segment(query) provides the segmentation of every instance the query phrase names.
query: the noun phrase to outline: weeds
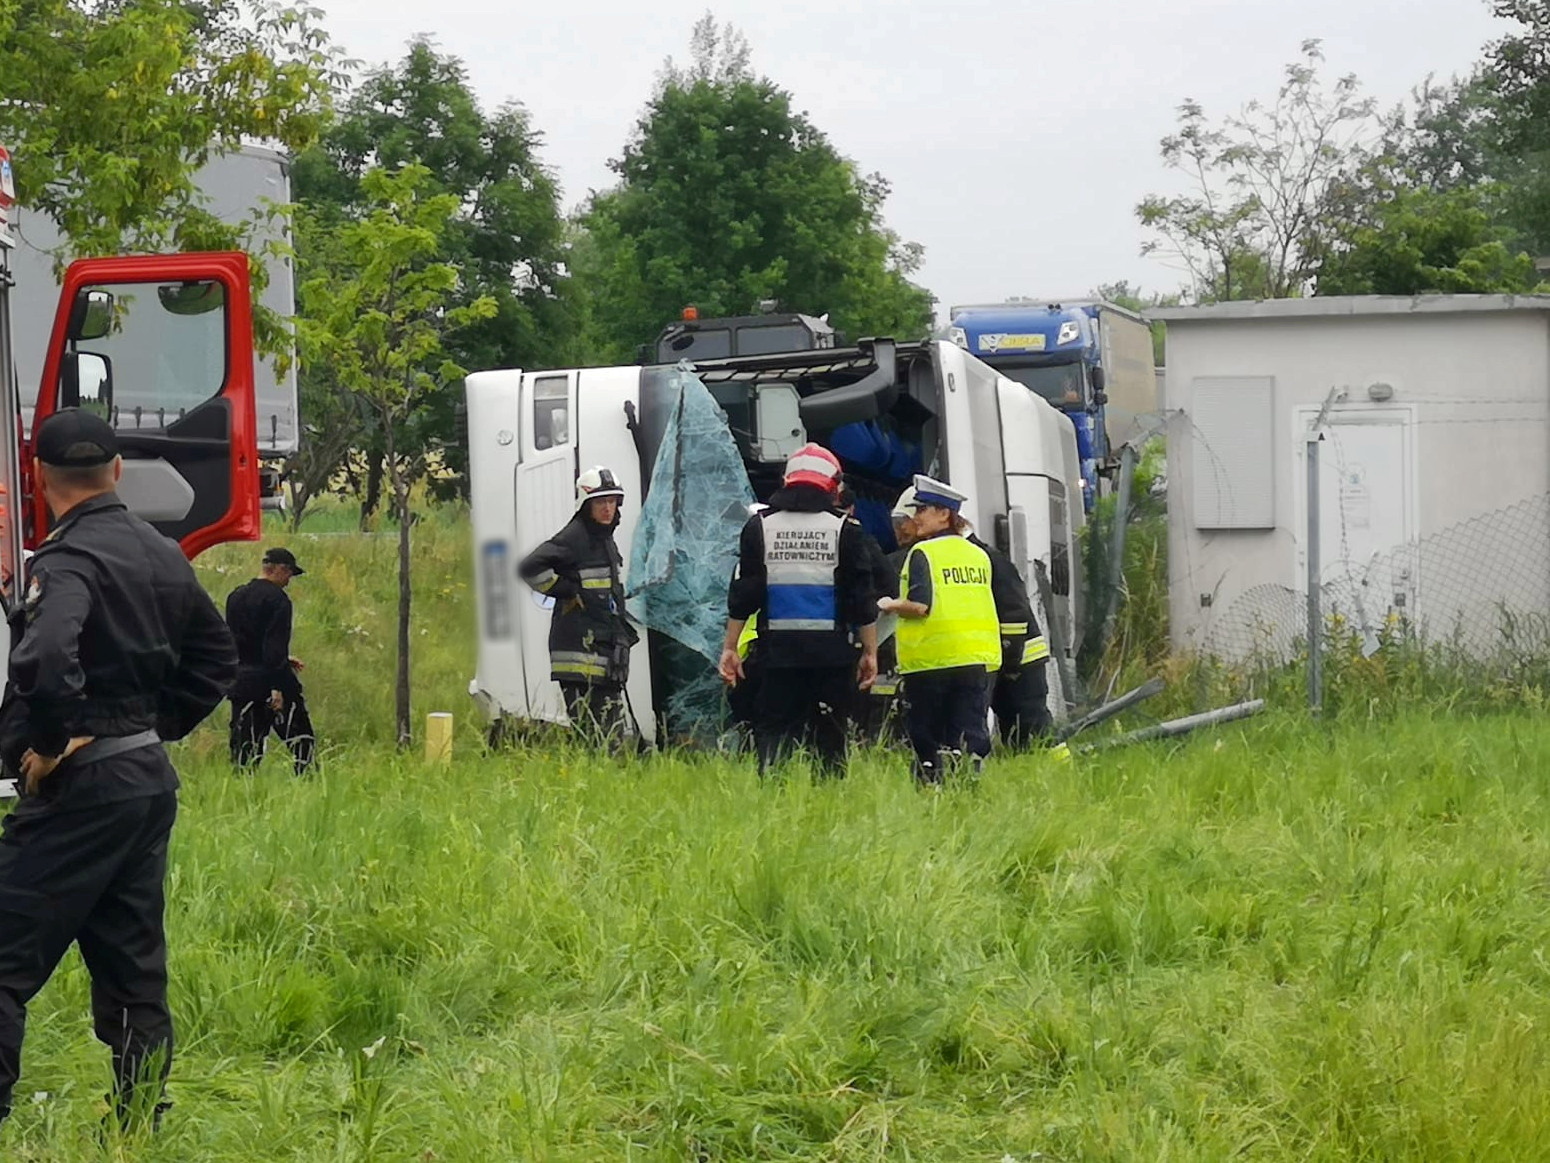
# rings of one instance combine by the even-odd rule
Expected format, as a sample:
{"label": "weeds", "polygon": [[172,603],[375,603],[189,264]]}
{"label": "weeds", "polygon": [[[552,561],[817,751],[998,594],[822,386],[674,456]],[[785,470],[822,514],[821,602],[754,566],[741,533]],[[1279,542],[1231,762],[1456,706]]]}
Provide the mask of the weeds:
{"label": "weeds", "polygon": [[[177,1102],[158,1141],[96,1145],[108,1057],[91,1039],[86,976],[74,955],[33,1005],[20,1100],[0,1150],[18,1160],[270,1161],[738,1160],[1531,1159],[1550,1138],[1549,786],[1550,725],[1534,712],[1441,713],[1403,701],[1418,687],[1398,642],[1380,715],[1345,696],[1324,724],[1286,710],[1191,739],[1060,765],[1036,757],[994,760],[976,791],[916,792],[901,757],[870,751],[842,784],[759,783],[750,761],[673,753],[616,765],[562,745],[483,753],[463,695],[472,657],[465,542],[455,519],[431,518],[421,536],[417,603],[439,626],[414,658],[421,705],[462,714],[454,764],[434,770],[392,748],[386,644],[346,632],[392,608],[391,541],[306,534],[290,539],[310,571],[293,589],[310,698],[331,748],[317,776],[297,781],[279,757],[244,778],[227,769],[219,723],[178,749],[185,785],[169,880]],[[200,566],[228,589],[253,567],[257,547],[225,548]]]}

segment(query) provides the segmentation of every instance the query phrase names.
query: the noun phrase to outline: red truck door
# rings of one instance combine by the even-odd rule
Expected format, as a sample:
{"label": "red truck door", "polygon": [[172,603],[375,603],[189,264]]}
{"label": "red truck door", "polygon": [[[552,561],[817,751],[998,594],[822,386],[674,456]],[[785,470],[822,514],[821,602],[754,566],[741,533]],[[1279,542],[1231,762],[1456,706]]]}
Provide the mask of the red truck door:
{"label": "red truck door", "polygon": [[[260,490],[254,394],[253,323],[247,255],[223,252],[78,260],[66,272],[30,430],[58,409],[75,406],[94,411],[112,423],[119,437],[125,467],[119,493],[131,509],[180,544],[189,559],[215,544],[260,536]],[[39,542],[50,524],[46,506],[28,480],[31,503],[27,545]],[[31,452],[24,447],[23,465],[30,477]]]}

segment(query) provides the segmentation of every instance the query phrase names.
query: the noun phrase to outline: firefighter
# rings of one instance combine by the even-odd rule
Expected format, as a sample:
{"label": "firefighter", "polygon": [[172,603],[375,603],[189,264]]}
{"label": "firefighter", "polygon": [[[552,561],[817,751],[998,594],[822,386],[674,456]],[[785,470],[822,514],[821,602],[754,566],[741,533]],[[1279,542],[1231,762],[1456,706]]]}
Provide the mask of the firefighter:
{"label": "firefighter", "polygon": [[999,667],[1002,655],[998,620],[991,584],[991,564],[986,552],[963,536],[968,526],[959,512],[966,495],[939,481],[917,474],[912,502],[916,540],[907,553],[899,583],[901,596],[880,598],[879,609],[898,614],[898,655],[907,703],[907,730],[915,756],[914,774],[921,786],[940,785],[966,755],[976,775],[991,747],[988,731],[988,676]]}
{"label": "firefighter", "polygon": [[260,575],[232,591],[226,601],[226,620],[236,640],[238,652],[238,677],[230,693],[231,709],[229,747],[232,763],[239,768],[251,767],[261,759],[271,730],[285,743],[292,755],[296,775],[306,773],[315,755],[315,734],[299,676],[304,664],[290,653],[293,616],[292,602],[285,592],[292,579],[305,573],[290,550],[276,546],[264,552]]}
{"label": "firefighter", "polygon": [[159,1122],[174,1041],[167,999],[167,952],[163,919],[168,842],[177,808],[178,778],[162,743],[182,738],[217,707],[236,673],[236,649],[229,630],[177,545],[128,512],[114,491],[123,471],[114,430],[96,415],[69,408],[48,417],[36,429],[36,478],[57,525],[30,561],[25,597],[12,614],[8,689],[0,726],[0,760],[23,794],[0,834],[0,1118],[8,1115],[20,1068],[26,1007],[74,941],[90,974],[94,1033],[112,1050],[114,1086],[109,1116],[125,1126]]}
{"label": "firefighter", "polygon": [[[748,519],[740,536],[738,565],[728,588],[728,622],[719,668],[723,680],[734,686],[746,677],[736,646],[750,618],[756,617],[763,674],[754,707],[754,733],[761,774],[766,774],[798,745],[811,749],[822,775],[841,776],[845,769],[847,712],[853,690],[869,688],[876,674],[875,601],[860,526],[834,509],[842,468],[830,451],[810,442],[796,451],[787,462],[782,487],[773,494],[766,509]],[[862,642],[859,658],[852,644],[852,633]]]}
{"label": "firefighter", "polygon": [[549,638],[551,676],[560,686],[571,723],[590,741],[619,748],[629,730],[624,697],[631,648],[640,640],[627,616],[621,575],[622,557],[614,539],[624,494],[611,470],[598,465],[583,472],[577,480],[577,511],[560,531],[526,557],[519,567],[520,576],[536,590],[555,600]]}

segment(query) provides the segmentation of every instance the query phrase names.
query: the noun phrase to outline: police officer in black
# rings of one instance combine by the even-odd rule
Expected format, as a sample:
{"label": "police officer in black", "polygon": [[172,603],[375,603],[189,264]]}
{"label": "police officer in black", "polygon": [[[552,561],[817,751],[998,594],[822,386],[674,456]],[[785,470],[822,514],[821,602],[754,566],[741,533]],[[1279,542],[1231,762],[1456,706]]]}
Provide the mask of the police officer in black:
{"label": "police officer in black", "polygon": [[0,716],[0,760],[24,794],[0,833],[0,1118],[8,1112],[19,1073],[26,1007],[74,941],[89,972],[95,1033],[112,1051],[115,1083],[113,1114],[125,1124],[159,1113],[172,1052],[163,913],[168,841],[176,812],[178,779],[162,743],[184,737],[218,705],[235,673],[236,651],[229,631],[177,545],[128,512],[114,491],[122,470],[114,430],[94,415],[70,408],[47,418],[36,431],[37,480],[57,525],[32,559],[24,599],[11,615],[13,642],[5,707]]}
{"label": "police officer in black", "polygon": [[233,765],[247,768],[262,759],[266,739],[272,730],[289,747],[297,776],[304,774],[315,758],[315,733],[298,674],[303,664],[290,654],[293,617],[292,603],[285,591],[292,578],[305,574],[290,549],[270,548],[262,558],[260,576],[235,589],[226,600],[226,620],[235,637],[238,653],[237,680],[231,692],[230,752]]}
{"label": "police officer in black", "polygon": [[624,699],[631,648],[640,640],[626,615],[624,590],[621,578],[622,556],[614,540],[624,493],[612,471],[597,465],[580,474],[577,484],[577,511],[556,535],[529,554],[519,566],[520,576],[536,590],[555,600],[549,639],[551,677],[559,684],[571,722],[591,742],[620,747],[628,728]]}

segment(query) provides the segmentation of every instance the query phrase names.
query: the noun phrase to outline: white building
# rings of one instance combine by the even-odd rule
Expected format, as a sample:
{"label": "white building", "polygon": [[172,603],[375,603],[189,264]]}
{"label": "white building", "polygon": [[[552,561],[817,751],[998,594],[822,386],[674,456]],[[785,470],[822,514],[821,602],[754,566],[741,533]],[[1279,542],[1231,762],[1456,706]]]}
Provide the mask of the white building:
{"label": "white building", "polygon": [[1371,643],[1386,625],[1416,628],[1428,638],[1482,647],[1500,639],[1506,625],[1542,624],[1550,613],[1550,296],[1462,295],[1406,297],[1341,297],[1233,303],[1153,311],[1168,327],[1165,405],[1168,412],[1169,544],[1172,637],[1176,648],[1233,657],[1262,649],[1283,655],[1303,632],[1309,534],[1305,449],[1316,422],[1321,433],[1318,530],[1320,571],[1328,604]]}

